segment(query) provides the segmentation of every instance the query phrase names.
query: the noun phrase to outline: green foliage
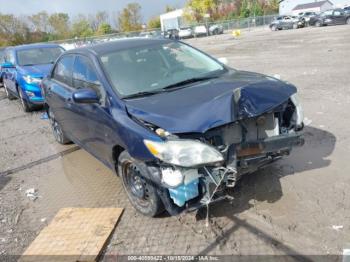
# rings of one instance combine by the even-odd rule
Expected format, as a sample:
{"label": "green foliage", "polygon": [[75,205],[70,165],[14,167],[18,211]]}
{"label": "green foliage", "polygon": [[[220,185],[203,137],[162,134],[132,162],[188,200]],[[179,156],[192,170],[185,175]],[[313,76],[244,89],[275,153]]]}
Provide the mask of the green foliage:
{"label": "green foliage", "polygon": [[71,36],[74,37],[89,37],[93,35],[93,31],[91,27],[89,22],[85,16],[81,15],[80,15],[76,21],[72,24],[72,31]]}
{"label": "green foliage", "polygon": [[70,36],[69,27],[69,15],[65,13],[55,13],[51,15],[48,20],[49,24],[53,31],[52,30],[53,35],[59,39],[66,38]]}
{"label": "green foliage", "polygon": [[148,25],[147,25],[149,29],[157,29],[161,27],[160,17],[159,16],[157,17],[152,18],[148,21]]}
{"label": "green foliage", "polygon": [[101,23],[98,28],[97,33],[97,35],[101,35],[110,34],[113,32],[111,25],[107,23]]}
{"label": "green foliage", "polygon": [[[217,11],[218,5],[219,0],[189,0],[186,7],[187,11],[186,14],[187,20],[195,20],[195,21],[199,22],[203,21],[205,15],[208,14],[212,17],[214,16]],[[192,19],[191,18],[192,15]]]}
{"label": "green foliage", "polygon": [[137,3],[130,3],[119,13],[118,20],[118,24],[120,31],[125,32],[136,31],[141,29],[142,28],[141,17],[141,6]]}

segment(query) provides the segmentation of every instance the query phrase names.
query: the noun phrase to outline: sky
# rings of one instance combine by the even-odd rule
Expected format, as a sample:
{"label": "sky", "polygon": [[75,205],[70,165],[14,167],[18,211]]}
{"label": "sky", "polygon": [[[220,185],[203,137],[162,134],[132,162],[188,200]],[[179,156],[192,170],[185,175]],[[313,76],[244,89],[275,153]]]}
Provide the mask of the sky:
{"label": "sky", "polygon": [[181,8],[187,0],[113,0],[0,0],[0,13],[10,13],[18,15],[29,15],[44,10],[49,13],[58,12],[64,12],[72,16],[79,14],[93,14],[99,11],[107,11],[112,15],[119,11],[130,2],[138,2],[142,7],[142,14],[144,21],[146,21],[153,16],[158,15],[164,12],[165,7],[167,4],[175,7]]}

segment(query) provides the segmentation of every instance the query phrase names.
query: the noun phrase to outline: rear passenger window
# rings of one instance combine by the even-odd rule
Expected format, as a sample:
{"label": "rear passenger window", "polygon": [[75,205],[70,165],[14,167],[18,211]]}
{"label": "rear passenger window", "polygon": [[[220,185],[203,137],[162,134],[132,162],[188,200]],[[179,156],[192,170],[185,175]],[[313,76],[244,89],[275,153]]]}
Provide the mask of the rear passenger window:
{"label": "rear passenger window", "polygon": [[74,56],[64,56],[64,57],[60,59],[60,60],[57,64],[54,71],[53,76],[54,79],[65,84],[69,86],[72,86],[72,75],[74,59]]}
{"label": "rear passenger window", "polygon": [[95,72],[95,70],[90,61],[87,57],[81,56],[77,56],[74,64],[73,73],[73,83],[74,87],[78,89],[85,88],[90,88],[95,89],[98,93],[100,90],[99,91],[100,84],[98,78]]}

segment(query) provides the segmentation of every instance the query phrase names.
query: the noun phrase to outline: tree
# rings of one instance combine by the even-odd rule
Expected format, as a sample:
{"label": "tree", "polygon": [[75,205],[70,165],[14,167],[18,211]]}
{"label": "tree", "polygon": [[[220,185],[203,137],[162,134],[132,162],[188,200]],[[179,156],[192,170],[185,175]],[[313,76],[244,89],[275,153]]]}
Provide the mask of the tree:
{"label": "tree", "polygon": [[199,22],[203,21],[204,15],[209,14],[212,18],[217,13],[219,1],[217,0],[189,0],[187,4],[186,9],[187,16],[189,19],[191,15],[195,21]]}
{"label": "tree", "polygon": [[151,18],[148,22],[148,28],[151,29],[157,29],[161,27],[160,17],[159,16],[157,17]]}
{"label": "tree", "polygon": [[29,32],[30,31],[26,24],[24,20],[17,17],[13,15],[4,15],[0,14],[0,34],[2,39],[1,43],[6,43],[6,45],[16,45],[25,43],[27,40]]}
{"label": "tree", "polygon": [[176,8],[173,7],[169,5],[166,5],[165,12],[167,13],[175,10]]}
{"label": "tree", "polygon": [[55,13],[50,16],[48,21],[50,26],[53,30],[53,32],[56,36],[56,38],[64,38],[69,37],[69,15],[65,13]]}
{"label": "tree", "polygon": [[29,19],[33,25],[34,29],[34,31],[39,32],[48,32],[49,30],[49,16],[47,12],[46,11],[42,11],[38,13],[30,16],[29,15]]}
{"label": "tree", "polygon": [[90,24],[87,18],[83,15],[79,15],[76,19],[72,25],[72,36],[75,37],[88,37],[93,35],[93,31],[90,26]]}
{"label": "tree", "polygon": [[101,23],[99,26],[98,30],[97,31],[97,35],[101,35],[110,34],[113,32],[111,25],[107,23]]}
{"label": "tree", "polygon": [[125,32],[127,32],[139,30],[142,28],[141,17],[141,6],[137,3],[130,3],[119,13],[118,20],[118,24],[120,31]]}
{"label": "tree", "polygon": [[90,25],[93,31],[97,31],[99,29],[100,25],[104,23],[108,23],[109,19],[109,15],[108,13],[104,11],[99,11],[101,12],[98,12],[94,15],[89,15],[89,17]]}

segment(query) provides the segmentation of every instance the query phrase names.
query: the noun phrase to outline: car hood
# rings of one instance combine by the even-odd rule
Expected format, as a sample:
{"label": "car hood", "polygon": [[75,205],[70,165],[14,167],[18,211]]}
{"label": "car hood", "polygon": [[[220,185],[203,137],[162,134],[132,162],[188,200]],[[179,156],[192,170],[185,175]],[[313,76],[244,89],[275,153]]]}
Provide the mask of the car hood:
{"label": "car hood", "polygon": [[30,75],[34,77],[40,77],[42,78],[47,76],[50,72],[52,68],[53,64],[40,64],[42,65],[25,66],[21,66],[21,73],[23,74]]}
{"label": "car hood", "polygon": [[203,133],[212,128],[227,124],[242,119],[260,115],[276,107],[289,99],[292,94],[296,93],[296,89],[293,85],[286,83],[274,78],[259,74],[241,71],[230,71],[219,78],[206,81],[180,89],[140,98],[126,100],[126,108],[129,114],[136,118],[147,122],[164,129],[172,133]]}

